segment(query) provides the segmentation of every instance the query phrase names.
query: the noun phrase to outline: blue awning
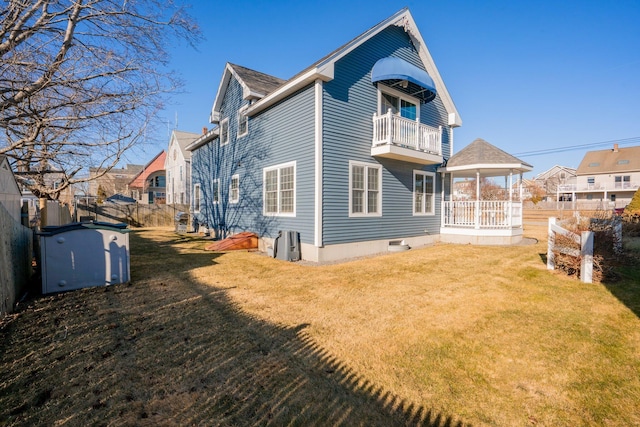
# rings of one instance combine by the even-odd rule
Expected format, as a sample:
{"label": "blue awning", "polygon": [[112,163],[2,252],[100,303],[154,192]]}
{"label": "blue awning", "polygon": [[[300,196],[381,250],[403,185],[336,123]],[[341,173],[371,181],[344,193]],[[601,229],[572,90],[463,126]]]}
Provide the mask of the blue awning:
{"label": "blue awning", "polygon": [[429,102],[435,98],[436,94],[436,89],[433,80],[427,72],[417,67],[402,59],[394,57],[388,57],[378,60],[374,65],[371,72],[371,79],[372,83],[383,82],[388,85],[420,99],[425,103]]}

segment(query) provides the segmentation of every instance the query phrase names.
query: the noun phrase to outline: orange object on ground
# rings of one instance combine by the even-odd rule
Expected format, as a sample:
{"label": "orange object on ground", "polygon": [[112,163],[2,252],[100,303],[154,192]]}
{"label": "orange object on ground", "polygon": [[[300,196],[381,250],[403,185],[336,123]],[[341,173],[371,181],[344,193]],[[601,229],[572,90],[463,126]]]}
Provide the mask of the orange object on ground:
{"label": "orange object on ground", "polygon": [[225,239],[218,241],[206,246],[204,250],[219,251],[241,250],[252,249],[258,249],[258,235],[252,232],[243,232],[231,236]]}

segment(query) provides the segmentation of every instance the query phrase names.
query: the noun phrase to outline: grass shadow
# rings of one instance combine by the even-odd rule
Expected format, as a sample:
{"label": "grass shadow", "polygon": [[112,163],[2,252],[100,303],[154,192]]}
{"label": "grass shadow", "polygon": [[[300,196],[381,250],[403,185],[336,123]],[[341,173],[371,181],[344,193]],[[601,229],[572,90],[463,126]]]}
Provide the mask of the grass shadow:
{"label": "grass shadow", "polygon": [[357,374],[348,366],[316,344],[305,331],[308,325],[286,326],[269,323],[243,312],[228,296],[226,289],[205,285],[191,278],[194,270],[211,264],[224,255],[186,247],[196,240],[181,235],[172,241],[151,240],[143,230],[131,234],[132,284],[83,290],[36,299],[16,315],[16,319],[1,330],[0,359],[0,425],[300,425],[391,426],[396,425],[463,426],[462,420],[427,407],[413,404],[384,390]]}

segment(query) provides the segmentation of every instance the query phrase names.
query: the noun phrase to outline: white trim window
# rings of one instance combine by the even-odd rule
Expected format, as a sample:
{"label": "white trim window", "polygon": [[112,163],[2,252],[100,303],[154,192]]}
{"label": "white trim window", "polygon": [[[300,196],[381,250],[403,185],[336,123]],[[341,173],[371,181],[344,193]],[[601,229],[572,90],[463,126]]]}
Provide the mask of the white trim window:
{"label": "white trim window", "polygon": [[196,213],[200,212],[201,208],[201,191],[200,184],[195,184],[193,190],[193,200],[194,212]]}
{"label": "white trim window", "polygon": [[296,177],[296,162],[291,162],[263,169],[263,215],[296,216],[296,195],[295,187]]}
{"label": "white trim window", "polygon": [[379,114],[384,115],[391,109],[392,114],[400,116],[410,120],[416,120],[420,115],[420,102],[419,100],[404,93],[382,85],[378,85]]}
{"label": "white trim window", "polygon": [[240,137],[244,136],[248,134],[248,117],[245,113],[244,115],[244,110],[240,110],[239,112],[238,110],[238,137]]}
{"label": "white trim window", "polygon": [[435,174],[432,172],[428,172],[417,170],[413,170],[413,215],[435,215]]}
{"label": "white trim window", "polygon": [[229,118],[226,118],[221,121],[220,122],[220,144],[221,146],[225,145],[229,143]]}
{"label": "white trim window", "polygon": [[229,202],[234,204],[239,202],[239,176],[240,175],[236,174],[231,177],[231,179],[229,193]]}
{"label": "white trim window", "polygon": [[218,204],[220,200],[220,180],[215,178],[212,182],[212,200],[213,204]]}
{"label": "white trim window", "polygon": [[381,165],[350,161],[349,164],[349,217],[370,216],[382,216],[382,169]]}

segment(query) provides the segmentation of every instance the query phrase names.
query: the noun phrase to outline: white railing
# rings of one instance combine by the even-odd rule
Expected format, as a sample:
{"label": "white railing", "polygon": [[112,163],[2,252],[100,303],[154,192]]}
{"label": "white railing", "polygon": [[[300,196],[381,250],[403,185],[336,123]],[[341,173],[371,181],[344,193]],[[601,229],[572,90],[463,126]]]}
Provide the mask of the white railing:
{"label": "white railing", "polygon": [[522,226],[522,203],[509,201],[445,201],[443,204],[442,227],[463,227],[483,229],[499,229],[518,228]]}
{"label": "white railing", "polygon": [[412,149],[438,155],[442,155],[442,149],[441,145],[442,137],[442,126],[437,128],[422,124],[417,120],[412,120],[392,114],[391,109],[387,114],[381,115],[373,114],[373,138],[372,142],[373,146],[385,144],[393,144],[403,146]]}
{"label": "white railing", "polygon": [[576,192],[587,191],[599,191],[632,190],[636,190],[640,187],[640,183],[636,182],[625,182],[603,183],[597,182],[599,183],[585,184],[566,184],[558,185],[558,192],[571,192],[578,191]]}

